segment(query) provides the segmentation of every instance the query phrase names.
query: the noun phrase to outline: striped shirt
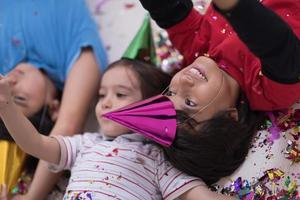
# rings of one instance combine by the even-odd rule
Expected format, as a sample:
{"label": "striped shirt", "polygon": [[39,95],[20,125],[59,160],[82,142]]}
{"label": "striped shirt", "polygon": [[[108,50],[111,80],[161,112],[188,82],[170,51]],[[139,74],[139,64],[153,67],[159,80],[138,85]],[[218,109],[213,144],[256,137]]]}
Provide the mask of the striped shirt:
{"label": "striped shirt", "polygon": [[56,165],[50,164],[49,167],[52,171],[59,171],[63,169],[71,169],[71,175],[64,199],[86,199],[90,200],[101,199],[110,200],[108,199],[140,200],[173,199],[178,197],[182,194],[196,186],[205,184],[198,178],[189,176],[174,168],[165,158],[161,149],[152,143],[148,142],[143,136],[135,133],[122,135],[111,141],[106,140],[98,133],[84,133],[86,134],[69,137],[54,137],[59,141],[61,152],[60,164]]}

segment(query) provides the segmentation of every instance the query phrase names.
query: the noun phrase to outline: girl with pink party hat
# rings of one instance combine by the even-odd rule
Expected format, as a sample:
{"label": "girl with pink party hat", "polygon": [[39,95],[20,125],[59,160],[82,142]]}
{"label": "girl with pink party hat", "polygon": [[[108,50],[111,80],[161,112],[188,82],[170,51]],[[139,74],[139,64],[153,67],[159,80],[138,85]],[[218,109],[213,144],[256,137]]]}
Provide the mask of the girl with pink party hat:
{"label": "girl with pink party hat", "polygon": [[[188,66],[175,74],[165,94],[173,104],[177,114],[176,132],[173,128],[166,128],[164,124],[159,130],[155,125],[153,129],[146,126],[153,123],[154,114],[148,117],[142,116],[143,120],[133,119],[140,114],[135,112],[135,105],[131,106],[130,117],[126,111],[120,110],[105,116],[149,137],[162,145],[167,158],[175,167],[188,174],[199,177],[207,184],[212,184],[220,179],[233,173],[245,160],[253,135],[257,130],[264,116],[260,111],[271,111],[279,109],[287,109],[300,99],[300,47],[299,43],[300,33],[300,0],[214,0],[206,13],[202,15],[195,10],[191,0],[140,0],[143,7],[148,10],[151,16],[159,26],[166,29],[174,46],[182,53]],[[147,110],[154,108],[157,103],[151,99],[152,107],[146,99],[144,106]],[[142,110],[143,102],[139,102],[137,111]],[[165,119],[169,116],[156,116],[156,118]]]}
{"label": "girl with pink party hat", "polygon": [[[138,200],[155,199],[176,199],[174,198],[202,200],[233,199],[232,197],[221,195],[211,192],[199,178],[187,175],[176,169],[165,159],[162,149],[140,134],[132,133],[129,129],[103,117],[106,113],[160,93],[169,83],[170,77],[157,69],[153,66],[139,61],[127,59],[122,59],[111,64],[104,73],[102,79],[99,91],[99,98],[95,111],[101,129],[100,133],[86,133],[72,137],[49,137],[38,134],[38,132],[16,107],[12,100],[10,87],[5,77],[0,78],[0,115],[10,133],[18,145],[26,152],[34,156],[49,162],[49,168],[54,171],[59,171],[63,169],[71,169],[71,176],[64,199],[87,199],[91,200],[106,199]],[[167,110],[171,106],[165,103],[166,97],[152,99]],[[168,134],[168,124],[174,122],[171,114],[165,126]]]}

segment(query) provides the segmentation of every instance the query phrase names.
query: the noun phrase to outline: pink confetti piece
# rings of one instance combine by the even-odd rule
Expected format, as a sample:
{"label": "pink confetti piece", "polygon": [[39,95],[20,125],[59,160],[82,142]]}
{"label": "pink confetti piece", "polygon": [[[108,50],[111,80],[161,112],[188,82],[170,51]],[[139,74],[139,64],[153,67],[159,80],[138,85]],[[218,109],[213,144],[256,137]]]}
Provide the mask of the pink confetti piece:
{"label": "pink confetti piece", "polygon": [[95,12],[96,14],[100,14],[100,11],[102,7],[107,1],[108,0],[99,0],[96,5],[95,10]]}

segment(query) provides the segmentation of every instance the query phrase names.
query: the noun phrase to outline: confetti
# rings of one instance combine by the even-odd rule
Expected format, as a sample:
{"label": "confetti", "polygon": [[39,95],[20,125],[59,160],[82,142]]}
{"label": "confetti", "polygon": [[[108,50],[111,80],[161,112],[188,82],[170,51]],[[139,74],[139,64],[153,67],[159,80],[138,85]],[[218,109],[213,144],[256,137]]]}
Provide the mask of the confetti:
{"label": "confetti", "polygon": [[108,1],[106,0],[99,0],[96,5],[95,10],[95,14],[100,14],[101,9],[103,5]]}
{"label": "confetti", "polygon": [[285,154],[285,158],[286,158],[292,161],[292,163],[299,163],[300,161],[300,149],[299,151],[298,146],[296,142],[294,141],[288,140],[286,150],[284,154]]}
{"label": "confetti", "polygon": [[172,46],[167,34],[165,30],[159,30],[154,36],[154,40],[156,48],[157,60],[157,65],[160,65],[162,70],[168,73],[173,74],[180,70],[183,66],[182,67],[183,56]]}
{"label": "confetti", "polygon": [[235,180],[231,182],[229,186],[223,188],[219,188],[219,187],[215,185],[212,190],[218,190],[220,193],[232,196],[236,196],[241,200],[300,200],[300,196],[298,190],[297,184],[288,175],[284,180],[285,174],[282,170],[278,169],[270,169],[264,172],[263,176],[258,179],[254,179],[253,181],[244,180],[240,177]]}
{"label": "confetti", "polygon": [[130,3],[126,3],[125,6],[126,9],[130,9],[136,6],[134,5],[136,4]]}

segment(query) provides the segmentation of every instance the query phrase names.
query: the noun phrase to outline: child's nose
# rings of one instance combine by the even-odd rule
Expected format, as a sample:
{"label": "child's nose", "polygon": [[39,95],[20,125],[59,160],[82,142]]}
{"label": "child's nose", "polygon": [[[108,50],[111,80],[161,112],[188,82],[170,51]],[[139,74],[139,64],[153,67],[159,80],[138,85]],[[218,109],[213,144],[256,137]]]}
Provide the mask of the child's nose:
{"label": "child's nose", "polygon": [[16,84],[17,82],[17,78],[16,77],[12,75],[8,75],[7,78],[8,83],[12,86]]}
{"label": "child's nose", "polygon": [[112,106],[112,102],[108,99],[104,99],[102,103],[102,109],[110,109]]}

